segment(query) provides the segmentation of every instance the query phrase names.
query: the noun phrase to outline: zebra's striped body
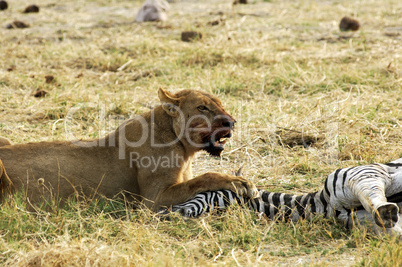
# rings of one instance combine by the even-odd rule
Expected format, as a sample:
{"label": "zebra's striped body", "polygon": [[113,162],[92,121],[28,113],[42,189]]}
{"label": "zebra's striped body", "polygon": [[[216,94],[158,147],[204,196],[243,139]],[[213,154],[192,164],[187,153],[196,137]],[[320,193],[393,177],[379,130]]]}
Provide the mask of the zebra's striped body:
{"label": "zebra's striped body", "polygon": [[[233,192],[226,190],[200,193],[187,202],[173,206],[171,211],[179,213],[187,217],[197,217],[207,212],[218,209],[223,209],[235,202],[246,206],[252,210],[263,214],[272,219],[279,213],[294,221],[316,214],[322,214],[326,217],[336,217],[348,226],[352,227],[356,218],[361,221],[368,219],[374,221],[376,230],[384,229],[389,232],[394,232],[402,235],[401,220],[399,210],[402,206],[402,158],[387,164],[375,164],[339,169],[329,175],[326,180],[323,189],[316,192],[300,195],[296,195],[281,193],[276,193],[260,190],[258,198],[250,199],[242,197]],[[166,213],[167,209],[160,212]]]}

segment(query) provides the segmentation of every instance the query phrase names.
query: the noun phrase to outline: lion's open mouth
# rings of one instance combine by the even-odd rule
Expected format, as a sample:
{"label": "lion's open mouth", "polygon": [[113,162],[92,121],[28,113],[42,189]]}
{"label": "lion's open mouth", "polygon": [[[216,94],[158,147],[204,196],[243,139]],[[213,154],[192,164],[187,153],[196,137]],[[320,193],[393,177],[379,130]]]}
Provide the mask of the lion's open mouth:
{"label": "lion's open mouth", "polygon": [[221,153],[224,149],[224,146],[228,138],[232,136],[231,130],[225,130],[225,131],[212,135],[205,137],[204,140],[205,147],[203,149],[211,155],[214,156],[219,157]]}

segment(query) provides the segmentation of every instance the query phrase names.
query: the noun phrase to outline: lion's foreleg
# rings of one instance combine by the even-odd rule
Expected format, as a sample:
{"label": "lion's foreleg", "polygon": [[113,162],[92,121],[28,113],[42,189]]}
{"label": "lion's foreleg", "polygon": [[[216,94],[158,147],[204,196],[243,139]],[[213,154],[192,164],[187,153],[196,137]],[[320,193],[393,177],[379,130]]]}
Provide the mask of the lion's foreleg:
{"label": "lion's foreleg", "polygon": [[0,202],[3,198],[3,197],[11,193],[13,188],[13,184],[7,174],[4,165],[0,158],[0,191],[1,189],[0,198]]}
{"label": "lion's foreleg", "polygon": [[258,192],[254,184],[244,178],[220,173],[207,173],[182,183],[175,184],[160,192],[157,197],[154,204],[153,209],[157,210],[161,207],[167,207],[184,202],[192,198],[199,193],[209,191],[225,190],[226,189],[248,197],[253,197],[257,196]]}
{"label": "lion's foreleg", "polygon": [[[4,196],[10,193],[13,187],[13,184],[7,174],[4,165],[0,158],[0,191],[1,189],[0,196],[0,202]],[[12,145],[11,141],[9,139],[2,137],[0,137],[0,147],[5,146]]]}

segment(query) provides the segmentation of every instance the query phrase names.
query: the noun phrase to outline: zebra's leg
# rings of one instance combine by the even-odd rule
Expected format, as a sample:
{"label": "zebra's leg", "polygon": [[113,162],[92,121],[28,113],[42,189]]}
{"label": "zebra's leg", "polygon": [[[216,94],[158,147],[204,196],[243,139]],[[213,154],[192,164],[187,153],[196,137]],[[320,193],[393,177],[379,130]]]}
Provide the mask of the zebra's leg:
{"label": "zebra's leg", "polygon": [[384,173],[379,171],[378,173],[365,174],[356,176],[351,179],[348,184],[353,194],[361,203],[366,210],[371,213],[376,224],[379,226],[387,228],[391,228],[398,222],[399,216],[398,218],[399,209],[396,203],[388,202],[385,193],[387,187],[391,186],[391,178]]}
{"label": "zebra's leg", "polygon": [[377,212],[376,212],[374,217],[376,224],[380,226],[384,225],[385,228],[391,228],[395,226],[399,219],[398,215],[399,211],[399,207],[394,203],[385,203],[377,209]]}

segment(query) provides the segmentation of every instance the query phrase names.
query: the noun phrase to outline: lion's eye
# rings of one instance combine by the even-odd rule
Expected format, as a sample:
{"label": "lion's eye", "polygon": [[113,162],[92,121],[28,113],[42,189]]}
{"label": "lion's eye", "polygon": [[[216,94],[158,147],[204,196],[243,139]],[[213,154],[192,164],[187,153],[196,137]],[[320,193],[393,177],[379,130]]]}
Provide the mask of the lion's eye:
{"label": "lion's eye", "polygon": [[201,105],[197,107],[199,111],[208,111],[209,110],[206,106],[202,105]]}

